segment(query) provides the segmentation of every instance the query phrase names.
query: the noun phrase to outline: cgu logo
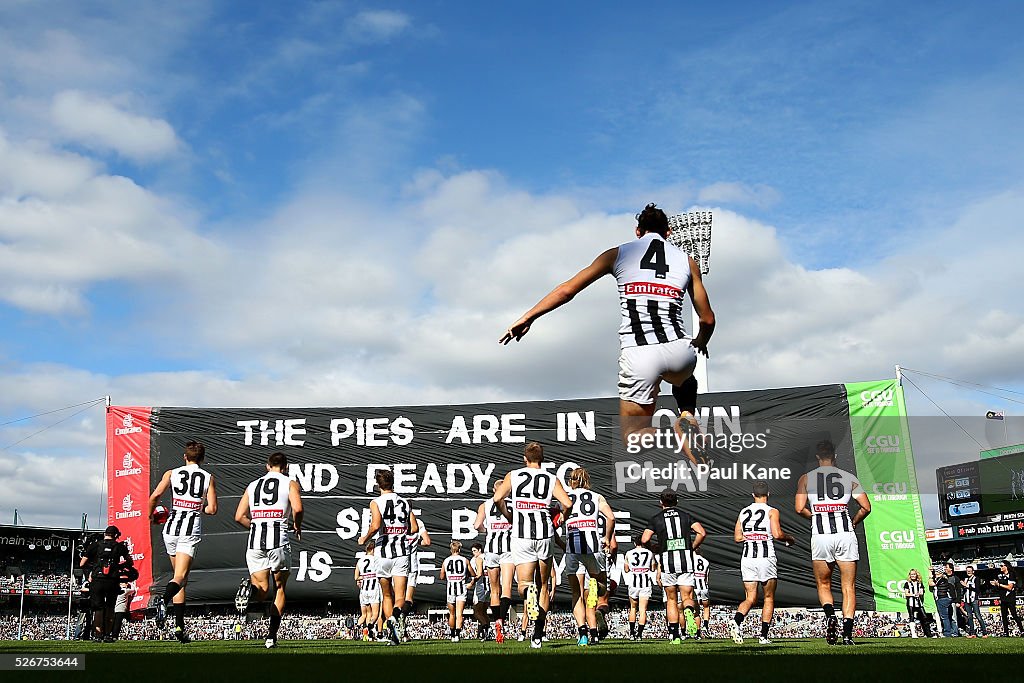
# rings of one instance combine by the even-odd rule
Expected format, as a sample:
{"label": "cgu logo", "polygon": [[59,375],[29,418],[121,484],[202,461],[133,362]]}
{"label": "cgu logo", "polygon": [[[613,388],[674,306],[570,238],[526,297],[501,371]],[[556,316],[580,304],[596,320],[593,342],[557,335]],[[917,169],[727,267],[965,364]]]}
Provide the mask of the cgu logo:
{"label": "cgu logo", "polygon": [[886,583],[886,589],[890,598],[894,599],[903,598],[903,592],[905,588],[906,580],[891,580]]}
{"label": "cgu logo", "polygon": [[907,482],[885,482],[883,483],[876,483],[873,488],[873,493],[877,495],[905,495],[908,491]]}
{"label": "cgu logo", "polygon": [[890,389],[880,390],[863,391],[860,395],[862,408],[875,407],[892,407],[894,404],[894,391],[891,387]]}
{"label": "cgu logo", "polygon": [[868,448],[885,449],[898,449],[900,445],[900,438],[896,435],[871,435],[866,438],[866,444]]}
{"label": "cgu logo", "polygon": [[887,544],[915,544],[915,531],[897,530],[895,531],[882,531],[879,536],[881,542]]}

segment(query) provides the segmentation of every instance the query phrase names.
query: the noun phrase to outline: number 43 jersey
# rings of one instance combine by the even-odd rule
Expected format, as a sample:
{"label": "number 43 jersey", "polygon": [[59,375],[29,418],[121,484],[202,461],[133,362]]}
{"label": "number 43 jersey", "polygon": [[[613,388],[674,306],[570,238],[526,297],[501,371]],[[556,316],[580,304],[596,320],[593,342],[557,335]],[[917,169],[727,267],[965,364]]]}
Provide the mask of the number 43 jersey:
{"label": "number 43 jersey", "polygon": [[648,232],[638,239],[619,246],[614,271],[619,290],[622,319],[619,330],[621,348],[670,342],[687,337],[684,322],[683,298],[690,284],[691,275],[688,255],[657,234]]}

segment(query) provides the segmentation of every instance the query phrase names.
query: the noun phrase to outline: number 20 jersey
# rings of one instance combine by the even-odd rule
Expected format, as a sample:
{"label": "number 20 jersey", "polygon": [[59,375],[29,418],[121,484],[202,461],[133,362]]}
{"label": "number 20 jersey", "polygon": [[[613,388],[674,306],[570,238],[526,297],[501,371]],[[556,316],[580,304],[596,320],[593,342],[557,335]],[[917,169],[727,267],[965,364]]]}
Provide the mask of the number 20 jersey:
{"label": "number 20 jersey", "polygon": [[510,478],[513,515],[512,536],[517,539],[538,540],[550,539],[553,534],[551,515],[549,509],[555,487],[556,475],[539,468],[523,467],[512,471]]}
{"label": "number 20 jersey", "polygon": [[672,342],[687,337],[684,323],[686,308],[683,300],[691,279],[688,255],[655,233],[648,232],[638,239],[619,246],[613,271],[617,281],[621,305],[620,344],[622,348]]}

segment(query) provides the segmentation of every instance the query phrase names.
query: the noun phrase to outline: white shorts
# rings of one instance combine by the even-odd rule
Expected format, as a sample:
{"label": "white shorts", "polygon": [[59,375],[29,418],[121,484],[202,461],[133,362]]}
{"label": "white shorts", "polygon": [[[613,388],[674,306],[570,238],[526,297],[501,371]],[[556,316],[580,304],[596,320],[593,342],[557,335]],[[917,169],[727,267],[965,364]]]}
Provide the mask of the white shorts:
{"label": "white shorts", "polygon": [[134,596],[134,593],[126,591],[118,595],[116,600],[114,612],[117,613],[128,613],[130,603]]}
{"label": "white shorts", "polygon": [[375,589],[366,591],[360,591],[359,596],[359,602],[360,606],[378,604],[382,602],[382,593],[379,584]]}
{"label": "white shorts", "polygon": [[534,540],[513,538],[511,542],[511,558],[513,563],[517,565],[541,561],[549,561],[552,556],[550,539]]}
{"label": "white shorts", "polygon": [[409,573],[410,558],[407,554],[393,558],[389,558],[377,557],[377,571],[376,573],[378,578],[390,579],[395,576],[408,577]]}
{"label": "white shorts", "polygon": [[637,600],[641,598],[650,598],[652,595],[652,587],[648,586],[647,587],[637,588],[630,587],[628,593],[628,597],[633,600]]}
{"label": "white shorts", "polygon": [[694,594],[694,600],[698,603],[709,602],[709,590],[705,589],[695,589]]}
{"label": "white shorts", "polygon": [[447,595],[447,604],[454,605],[459,602],[466,603],[468,595],[467,592],[463,592],[455,595]]}
{"label": "white shorts", "polygon": [[743,582],[757,582],[762,583],[773,579],[777,579],[777,561],[775,557],[770,557],[766,558],[741,558],[741,576]]}
{"label": "white shorts", "polygon": [[618,385],[620,399],[643,405],[648,405],[655,402],[663,375],[667,373],[677,373],[685,375],[692,375],[697,363],[696,351],[691,344],[691,340],[686,338],[664,343],[622,348],[620,352]]}
{"label": "white shorts", "polygon": [[854,562],[859,560],[859,546],[855,532],[841,532],[834,534],[813,534],[811,540],[812,560],[816,560],[830,562]]}
{"label": "white shorts", "polygon": [[500,553],[485,553],[485,569],[497,568],[505,564],[515,564],[511,551],[498,554]]}
{"label": "white shorts", "polygon": [[607,563],[607,554],[602,552],[595,554],[583,554],[565,553],[565,565],[563,573],[571,575],[577,575],[588,574],[591,578],[595,578],[601,573],[606,571]]}
{"label": "white shorts", "polygon": [[173,556],[180,552],[194,558],[196,547],[202,539],[201,536],[196,535],[186,536],[177,536],[164,534],[163,539],[168,556]]}
{"label": "white shorts", "polygon": [[476,583],[473,590],[474,594],[473,604],[489,604],[491,592],[489,582],[486,578],[481,578]]}
{"label": "white shorts", "polygon": [[683,587],[691,587],[695,585],[694,576],[692,572],[678,573],[673,573],[661,572],[661,586],[666,587],[676,586]]}
{"label": "white shorts", "polygon": [[407,588],[416,588],[418,583],[419,573],[417,569],[416,571],[410,570],[407,575],[407,579],[406,584]]}
{"label": "white shorts", "polygon": [[291,558],[290,545],[287,544],[279,548],[267,550],[247,549],[246,554],[246,561],[250,575],[261,571],[270,570],[275,573],[280,572],[285,573],[290,571]]}

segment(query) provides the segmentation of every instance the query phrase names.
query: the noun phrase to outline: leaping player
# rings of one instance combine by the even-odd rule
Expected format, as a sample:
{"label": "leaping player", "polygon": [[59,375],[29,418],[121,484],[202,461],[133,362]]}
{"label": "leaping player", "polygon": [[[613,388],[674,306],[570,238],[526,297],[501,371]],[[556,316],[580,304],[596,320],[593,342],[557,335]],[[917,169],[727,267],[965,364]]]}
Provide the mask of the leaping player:
{"label": "leaping player", "polygon": [[[843,625],[843,645],[853,645],[852,635],[856,604],[855,583],[859,549],[855,528],[871,511],[870,501],[859,481],[853,474],[835,467],[836,451],[832,441],[826,440],[816,444],[818,467],[800,478],[794,503],[797,513],[812,521],[812,561],[820,602],[826,617],[826,640],[831,646],[837,642],[837,627],[831,585],[833,570],[838,565],[841,581]],[[848,507],[851,498],[861,506],[851,520]]]}
{"label": "leaping player", "polygon": [[[707,355],[707,346],[715,327],[715,319],[696,261],[666,241],[670,229],[666,214],[652,203],[637,215],[636,240],[608,249],[572,278],[556,287],[507,329],[500,342],[520,341],[538,318],[569,302],[579,293],[605,275],[613,274],[618,284],[622,317],[619,333],[621,349],[619,363],[620,422],[623,440],[628,444],[644,432],[653,432],[651,424],[661,380],[670,382],[682,417],[695,413],[697,386],[692,376],[698,352]],[[699,317],[700,326],[696,336],[688,337],[684,323],[684,294],[688,294]]]}

